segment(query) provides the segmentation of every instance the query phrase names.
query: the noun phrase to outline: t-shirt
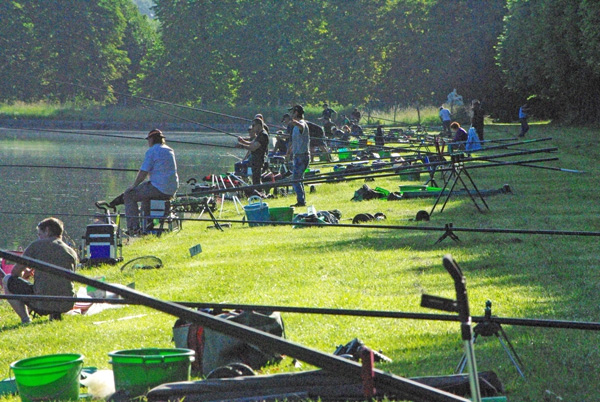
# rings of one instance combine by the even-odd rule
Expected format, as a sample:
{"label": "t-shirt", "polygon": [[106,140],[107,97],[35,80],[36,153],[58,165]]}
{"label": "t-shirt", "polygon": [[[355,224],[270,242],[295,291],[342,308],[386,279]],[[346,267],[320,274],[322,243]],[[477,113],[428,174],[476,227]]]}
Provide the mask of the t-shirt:
{"label": "t-shirt", "polygon": [[164,144],[155,144],[147,150],[145,154],[145,158],[140,169],[149,173],[149,179],[153,186],[166,195],[173,195],[177,190],[179,183],[177,168],[174,152],[171,148]]}
{"label": "t-shirt", "polygon": [[302,131],[298,127],[294,125],[293,127],[291,139],[292,139],[292,151],[293,155],[309,154],[310,139],[309,134],[309,129],[307,124],[305,120],[301,120],[299,121],[302,126]]}
{"label": "t-shirt", "polygon": [[444,108],[439,111],[439,115],[443,122],[444,121],[450,121],[451,119],[451,115],[449,110]]}
{"label": "t-shirt", "polygon": [[323,118],[331,118],[334,113],[336,113],[333,109],[329,108],[327,108],[323,110],[322,115]]}
{"label": "t-shirt", "polygon": [[[43,261],[75,272],[75,270],[79,261],[76,252],[61,240],[54,238],[40,239],[30,244],[24,252],[24,256]],[[58,296],[65,296],[74,297],[74,288],[73,284],[70,280],[39,270],[35,270],[33,289],[35,295]],[[35,310],[58,312],[66,312],[73,308],[73,302],[36,301],[32,301],[27,303]]]}
{"label": "t-shirt", "polygon": [[522,119],[527,118],[527,113],[522,106],[519,110],[519,119]]}
{"label": "t-shirt", "polygon": [[264,159],[265,155],[268,150],[269,137],[267,132],[264,130],[263,129],[252,142],[258,142],[259,146],[256,150],[251,152],[251,164],[256,165],[262,166]]}

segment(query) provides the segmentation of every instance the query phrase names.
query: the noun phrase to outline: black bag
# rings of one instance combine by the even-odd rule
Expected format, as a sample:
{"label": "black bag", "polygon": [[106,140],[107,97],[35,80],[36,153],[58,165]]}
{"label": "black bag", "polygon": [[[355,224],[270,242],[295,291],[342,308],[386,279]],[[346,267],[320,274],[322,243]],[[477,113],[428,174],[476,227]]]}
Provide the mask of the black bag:
{"label": "black bag", "polygon": [[[269,363],[275,363],[281,360],[282,356],[246,343],[238,339],[212,330],[197,324],[190,324],[178,319],[173,328],[175,347],[187,348],[196,351],[196,358],[192,365],[193,369],[203,375],[207,375],[215,369],[233,363],[242,363],[254,369],[259,369]],[[253,311],[230,311],[216,314],[213,310],[205,311],[218,317],[251,327],[276,336],[285,337],[283,321],[279,313],[275,312],[265,314]]]}

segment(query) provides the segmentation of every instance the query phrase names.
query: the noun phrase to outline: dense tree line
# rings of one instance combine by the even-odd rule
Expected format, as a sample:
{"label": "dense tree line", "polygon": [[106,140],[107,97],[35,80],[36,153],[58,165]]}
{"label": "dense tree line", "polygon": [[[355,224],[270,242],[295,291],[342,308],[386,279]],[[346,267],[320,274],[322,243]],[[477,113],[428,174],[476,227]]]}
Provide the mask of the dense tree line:
{"label": "dense tree line", "polygon": [[594,0],[302,0],[155,0],[154,21],[141,14],[131,0],[97,0],[81,2],[66,0],[15,0],[0,2],[0,101],[73,100],[126,101],[125,92],[183,104],[228,104],[287,105],[296,101],[314,105],[323,101],[365,107],[388,107],[421,104],[441,104],[454,87],[466,100],[481,99],[488,112],[514,119],[518,105],[533,97],[538,110],[563,119],[594,120],[599,117],[600,103],[593,89],[600,87],[600,3]]}

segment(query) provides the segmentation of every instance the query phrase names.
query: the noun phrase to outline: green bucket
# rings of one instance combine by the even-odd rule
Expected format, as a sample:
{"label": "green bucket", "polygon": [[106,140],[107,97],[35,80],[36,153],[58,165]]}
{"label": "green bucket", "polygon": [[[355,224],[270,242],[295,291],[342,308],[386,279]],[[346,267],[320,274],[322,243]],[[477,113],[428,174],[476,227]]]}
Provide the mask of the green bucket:
{"label": "green bucket", "polygon": [[427,186],[425,185],[400,185],[399,188],[400,192],[413,191],[425,191],[427,190]]}
{"label": "green bucket", "polygon": [[116,391],[121,391],[130,397],[142,396],[150,389],[164,383],[190,380],[191,363],[194,359],[195,352],[189,349],[179,348],[168,349],[148,348],[146,349],[138,349],[117,351],[108,353],[112,360],[108,363],[112,364]]}
{"label": "green bucket", "polygon": [[293,218],[294,212],[294,208],[290,207],[275,207],[273,208],[269,207],[269,213],[271,221],[284,222],[291,222]]}
{"label": "green bucket", "polygon": [[23,359],[12,363],[10,366],[14,374],[18,391],[23,402],[59,400],[78,400],[80,388],[79,378],[83,363],[83,356],[79,354],[55,354]]}

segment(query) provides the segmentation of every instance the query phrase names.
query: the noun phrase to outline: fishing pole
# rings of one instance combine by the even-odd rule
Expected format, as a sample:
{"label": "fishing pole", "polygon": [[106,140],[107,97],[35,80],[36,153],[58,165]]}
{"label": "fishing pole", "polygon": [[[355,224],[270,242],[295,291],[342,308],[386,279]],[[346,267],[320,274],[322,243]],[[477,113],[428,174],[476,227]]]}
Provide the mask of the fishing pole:
{"label": "fishing pole", "polygon": [[199,122],[180,116],[163,111],[157,110],[159,109],[152,108],[146,105],[142,104],[142,107],[155,112],[160,113],[167,116],[172,117],[183,120],[190,123],[195,124],[201,127],[235,137],[237,138],[240,135],[233,134],[223,130],[203,124]]}
{"label": "fishing pole", "polygon": [[[532,165],[524,162],[519,164],[520,166],[549,170],[558,171],[570,173],[582,174],[586,174],[588,172],[574,169],[569,169],[557,167],[553,167],[537,165]],[[553,159],[558,161],[558,158]],[[485,160],[487,159],[482,159]]]}
{"label": "fishing pole", "polygon": [[[530,142],[528,143],[547,141],[552,139],[552,137],[546,137],[544,138],[528,140],[529,141],[514,142],[510,144],[506,144],[494,146],[483,147],[475,152],[479,153],[484,151],[507,148],[514,145],[522,145],[523,143]],[[404,150],[408,152],[416,152],[419,154],[424,154],[438,156],[449,156],[452,154],[448,152],[441,153],[435,152],[428,152],[417,149],[410,149],[399,147],[390,147],[391,152]],[[330,162],[318,162],[309,164],[312,166],[319,166],[335,164],[353,163],[358,161],[369,160],[381,160],[389,157],[383,158],[362,158],[359,160],[346,161]],[[464,145],[466,142],[454,142],[452,143],[444,143],[444,145]],[[423,159],[418,156],[414,156],[413,160]],[[403,157],[405,161],[409,161],[408,157]],[[363,151],[349,151],[347,152],[365,152]],[[428,144],[428,146],[434,146],[434,144]],[[510,140],[514,141],[514,139],[506,139]],[[374,149],[373,152],[377,152]],[[394,163],[393,161],[389,163]]]}
{"label": "fishing pole", "polygon": [[[394,161],[390,159],[398,157],[392,157],[392,156],[381,158],[362,158],[358,160],[345,161],[316,163],[311,163],[310,166],[322,166],[341,165],[354,163],[363,161],[376,160],[380,160],[390,158],[389,162],[380,163],[377,168],[396,163],[418,161],[423,160],[423,157],[416,155],[411,156],[401,157],[404,161]],[[508,148],[510,146],[515,144],[505,144],[501,146],[497,146],[483,147],[475,152],[479,153],[485,151],[491,150]],[[446,152],[442,153],[435,153],[435,156],[443,157],[452,155],[452,153]],[[530,142],[536,142],[547,141],[553,138],[550,137],[545,138],[533,140]],[[529,150],[520,150],[520,152],[527,151]],[[465,144],[463,143],[452,143],[455,144]]]}
{"label": "fishing pole", "polygon": [[[415,166],[402,166],[397,168],[393,168],[394,172],[390,173],[376,173],[364,175],[363,172],[350,172],[344,175],[326,177],[297,179],[287,179],[253,185],[243,186],[235,188],[215,189],[204,190],[188,194],[178,194],[177,197],[196,196],[206,196],[223,193],[231,192],[259,190],[267,188],[291,186],[294,183],[304,183],[305,185],[323,183],[331,183],[338,180],[345,181],[382,178],[387,177],[397,177],[401,170],[407,170],[411,173],[429,173],[429,170],[423,170],[415,169]],[[533,160],[482,164],[470,166],[469,169],[473,169],[495,167],[511,165],[519,165],[520,163],[553,161],[559,158],[545,158]],[[436,172],[450,172],[456,170],[450,166],[449,168],[437,168]],[[433,166],[433,164],[424,164],[421,166]],[[349,176],[360,174],[360,176],[354,177]],[[445,162],[446,165],[452,162]]]}
{"label": "fishing pole", "polygon": [[[396,176],[403,171],[407,171],[411,173],[429,173],[428,167],[436,167],[436,171],[454,171],[455,167],[443,168],[438,168],[442,165],[448,165],[454,163],[451,161],[424,163],[417,166],[411,165],[381,169],[371,174],[364,175],[364,172],[341,172],[325,173],[317,177],[306,177],[302,179],[286,179],[241,187],[234,189],[229,188],[216,190],[212,189],[197,192],[191,195],[201,196],[226,192],[231,192],[249,190],[258,190],[267,188],[288,186],[294,183],[314,184],[331,182],[339,179],[344,180],[368,179],[375,178]],[[484,164],[468,166],[471,169],[476,169],[509,165],[517,165],[521,163],[546,162],[544,161],[555,160],[558,158],[551,159],[520,161]],[[489,157],[489,159],[505,157],[525,155],[543,152],[551,152],[558,148],[546,148],[543,149],[527,151],[522,151]],[[461,162],[470,162],[480,160],[482,158],[465,158]],[[394,173],[384,173],[391,170]],[[359,177],[348,177],[359,175]]]}
{"label": "fishing pole", "polygon": [[[71,131],[51,129],[35,128],[37,129],[29,128],[21,128],[17,129],[13,128],[8,128],[0,127],[0,130],[14,131],[18,130],[21,131],[48,132],[65,134],[69,134],[91,136],[95,136],[111,138],[117,138],[137,140],[142,140],[146,141],[144,137],[139,137],[129,136],[114,134],[106,134],[94,133],[78,131]],[[224,145],[205,143],[193,142],[170,139],[167,142],[174,143],[193,145],[198,145],[212,147],[228,148],[233,149],[237,149],[237,147],[229,145]]]}
{"label": "fishing pole", "polygon": [[[363,369],[361,364],[341,357],[311,349],[283,338],[275,336],[253,328],[198,311],[194,311],[178,304],[164,301],[135,290],[113,285],[81,275],[64,268],[38,260],[0,250],[0,256],[25,266],[67,279],[113,293],[131,301],[136,301],[140,304],[233,337],[261,348],[286,355],[332,372],[336,372],[353,379],[360,380]],[[398,395],[402,398],[419,402],[443,402],[452,401],[469,402],[466,399],[377,369],[371,371],[376,387],[383,393]]]}
{"label": "fishing pole", "polygon": [[[112,90],[111,92],[115,94],[131,98],[145,101],[152,102],[159,104],[167,105],[190,110],[198,111],[206,113],[243,121],[248,122],[252,121],[250,119],[244,118],[199,108],[178,104],[171,102],[163,101],[145,97],[138,96]],[[105,93],[110,91],[106,89],[83,85],[67,82],[52,80],[47,80],[50,82],[75,86],[81,88]]]}
{"label": "fishing pole", "polygon": [[89,170],[95,170],[114,171],[133,172],[137,172],[140,170],[136,169],[117,168],[99,167],[77,166],[67,166],[45,165],[32,165],[18,164],[14,165],[4,164],[0,164],[0,167],[23,168],[39,168],[62,169],[66,169]]}
{"label": "fishing pole", "polygon": [[[220,303],[181,301],[169,301],[186,307],[200,309],[212,309],[216,311],[227,310],[242,310],[262,312],[275,312],[325,315],[348,316],[374,318],[412,319],[417,320],[440,321],[461,321],[458,316],[444,314],[418,313],[383,310],[375,310],[332,308],[321,308],[274,305],[241,304],[231,303]],[[502,324],[517,326],[583,330],[600,331],[600,322],[590,322],[542,319],[512,318],[499,317],[471,316],[473,322],[496,322]],[[0,300],[47,301],[82,303],[102,303],[118,305],[140,305],[140,303],[123,299],[107,298],[81,297],[57,296],[25,295],[12,294],[8,295],[0,294]]]}
{"label": "fishing pole", "polygon": [[[376,170],[379,172],[384,172],[400,170],[410,170],[411,168],[436,167],[442,165],[448,165],[454,163],[451,161],[439,161],[424,163],[417,165],[410,165],[396,166],[389,168],[384,168],[383,166],[393,165],[401,163],[403,161],[396,161],[394,162],[388,162],[378,165]],[[494,155],[487,157],[468,157],[459,159],[462,162],[487,161],[494,159],[517,156],[521,156],[541,152],[551,152],[556,150],[558,148],[545,148],[547,149],[536,150],[518,151],[511,153]],[[341,172],[329,172],[318,175],[318,177],[337,176],[351,175],[358,174],[362,174],[363,172],[356,173],[351,171],[347,173]]]}

